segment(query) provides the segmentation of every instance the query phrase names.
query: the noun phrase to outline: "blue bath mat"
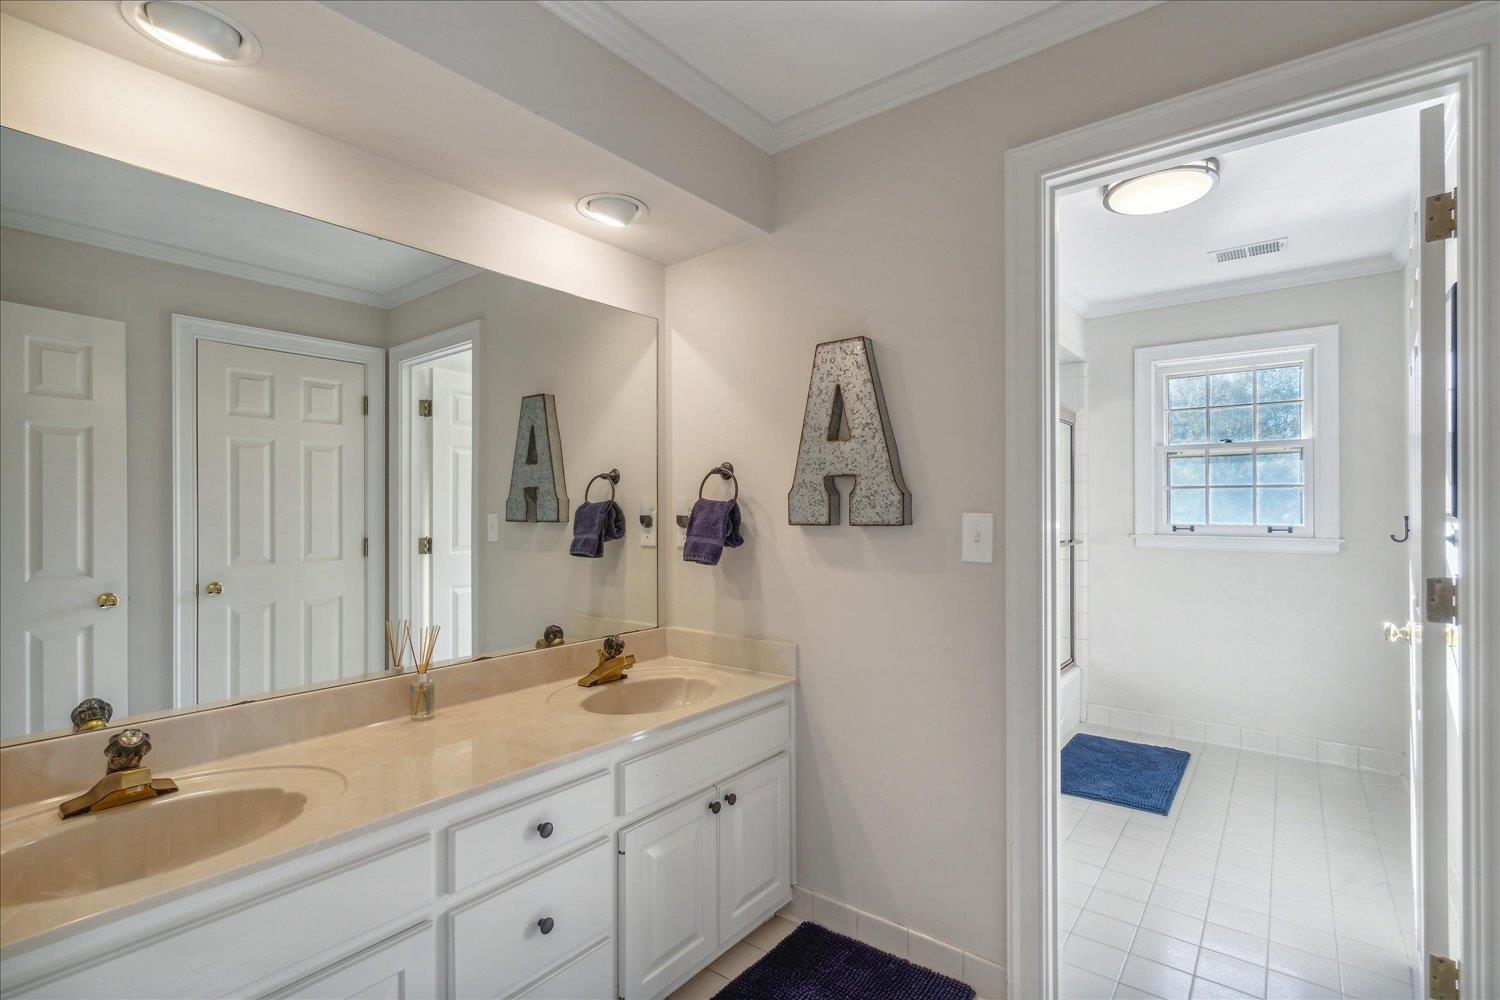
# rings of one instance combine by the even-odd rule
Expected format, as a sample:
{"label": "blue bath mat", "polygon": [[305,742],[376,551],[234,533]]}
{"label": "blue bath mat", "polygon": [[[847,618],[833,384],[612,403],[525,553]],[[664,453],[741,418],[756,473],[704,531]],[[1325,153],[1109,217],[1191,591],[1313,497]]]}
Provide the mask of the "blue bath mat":
{"label": "blue bath mat", "polygon": [[973,1000],[976,992],[965,984],[806,921],[716,995],[714,1000]]}
{"label": "blue bath mat", "polygon": [[1063,794],[1120,805],[1164,815],[1168,814],[1190,757],[1188,752],[1172,748],[1146,745],[1081,733],[1071,738],[1061,753],[1061,789]]}

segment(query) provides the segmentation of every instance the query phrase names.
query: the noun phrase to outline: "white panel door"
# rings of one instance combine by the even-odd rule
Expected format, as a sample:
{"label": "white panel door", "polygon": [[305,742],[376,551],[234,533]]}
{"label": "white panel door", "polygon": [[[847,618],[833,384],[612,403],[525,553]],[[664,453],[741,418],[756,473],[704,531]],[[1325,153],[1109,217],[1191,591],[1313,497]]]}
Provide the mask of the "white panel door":
{"label": "white panel door", "polygon": [[433,658],[441,660],[471,656],[472,652],[473,406],[472,372],[435,367],[432,372],[432,415],[431,587],[432,622],[443,627]]}
{"label": "white panel door", "polygon": [[[128,713],[127,495],[126,491],[125,326],[119,322],[6,302],[0,304],[0,555],[0,738],[67,727],[71,710],[84,697],[101,697],[113,704],[117,716]],[[117,595],[117,606],[101,607],[102,594]]]}
{"label": "white panel door", "polygon": [[790,773],[787,755],[783,754],[719,784],[723,806],[719,819],[720,893],[719,932],[722,940],[729,940],[768,917],[770,911],[784,902],[790,891]]}
{"label": "white panel door", "polygon": [[657,996],[684,975],[700,966],[717,948],[717,817],[710,807],[719,803],[712,787],[620,833],[620,996],[630,998]]}
{"label": "white panel door", "polygon": [[204,340],[197,347],[198,698],[207,702],[366,673],[365,486],[364,365]]}
{"label": "white panel door", "polygon": [[[1461,890],[1462,813],[1460,776],[1449,771],[1462,765],[1449,741],[1458,741],[1457,721],[1461,718],[1456,673],[1450,682],[1447,639],[1457,639],[1452,626],[1427,618],[1426,580],[1450,576],[1448,500],[1450,471],[1448,290],[1453,277],[1451,240],[1427,241],[1419,230],[1420,264],[1416,293],[1417,317],[1409,386],[1409,492],[1413,511],[1409,555],[1410,624],[1421,628],[1412,635],[1412,685],[1414,713],[1412,775],[1416,870],[1420,896],[1420,942],[1422,953],[1461,959],[1461,900],[1450,899],[1450,889]],[[1420,111],[1420,195],[1424,198],[1449,190],[1454,168],[1445,164],[1445,107],[1436,104]]]}

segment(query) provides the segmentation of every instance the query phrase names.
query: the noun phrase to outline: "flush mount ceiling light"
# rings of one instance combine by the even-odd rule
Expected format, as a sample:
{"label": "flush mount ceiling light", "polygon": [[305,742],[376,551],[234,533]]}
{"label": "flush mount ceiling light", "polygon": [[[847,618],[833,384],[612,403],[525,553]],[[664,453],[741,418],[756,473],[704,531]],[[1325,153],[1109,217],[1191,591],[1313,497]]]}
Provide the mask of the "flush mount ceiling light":
{"label": "flush mount ceiling light", "polygon": [[220,12],[195,0],[122,0],[121,11],[128,23],[146,37],[181,54],[206,62],[223,65],[242,65],[254,62],[261,54],[261,44],[247,28]]}
{"label": "flush mount ceiling light", "polygon": [[587,195],[576,203],[578,211],[587,218],[615,228],[623,228],[644,217],[648,211],[647,206],[639,200],[628,195],[609,193]]}
{"label": "flush mount ceiling light", "polygon": [[1104,186],[1103,205],[1110,211],[1124,215],[1152,215],[1179,209],[1200,200],[1215,188],[1219,180],[1219,162],[1214,157],[1174,166]]}

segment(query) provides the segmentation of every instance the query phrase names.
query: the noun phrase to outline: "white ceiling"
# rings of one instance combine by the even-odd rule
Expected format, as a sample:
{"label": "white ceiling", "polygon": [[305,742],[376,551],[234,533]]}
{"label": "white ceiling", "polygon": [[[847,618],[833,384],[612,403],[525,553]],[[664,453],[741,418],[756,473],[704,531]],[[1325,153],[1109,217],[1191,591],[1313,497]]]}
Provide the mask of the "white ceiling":
{"label": "white ceiling", "polygon": [[[1155,216],[1121,216],[1105,210],[1098,187],[1059,199],[1058,256],[1062,297],[1086,316],[1100,316],[1396,269],[1404,265],[1415,202],[1417,159],[1417,108],[1404,108],[1218,154],[1222,174],[1218,187],[1196,204]],[[1209,255],[1214,251],[1284,237],[1290,241],[1286,251],[1220,264]]]}
{"label": "white ceiling", "polygon": [[1103,0],[1087,3],[1052,0],[819,0],[538,0],[547,9],[763,149],[775,152],[938,90],[1155,5],[1156,0]]}
{"label": "white ceiling", "polygon": [[0,131],[0,225],[274,285],[388,309],[480,272],[478,268],[155,173],[5,128]]}

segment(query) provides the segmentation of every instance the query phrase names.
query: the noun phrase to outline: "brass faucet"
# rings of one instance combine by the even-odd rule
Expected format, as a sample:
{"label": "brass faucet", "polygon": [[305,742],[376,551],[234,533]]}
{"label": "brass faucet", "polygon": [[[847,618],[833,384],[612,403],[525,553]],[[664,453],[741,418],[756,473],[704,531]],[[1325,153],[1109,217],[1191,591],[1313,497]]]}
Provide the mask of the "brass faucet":
{"label": "brass faucet", "polygon": [[111,737],[105,751],[108,761],[107,774],[87,792],[59,804],[59,814],[65,819],[88,813],[97,812],[138,801],[176,792],[179,788],[172,779],[152,779],[150,770],[141,764],[151,748],[149,735],[139,729],[125,729]]}
{"label": "brass faucet", "polygon": [[607,637],[598,653],[598,665],[578,681],[579,686],[588,687],[625,679],[625,672],[635,664],[634,654],[623,654],[625,644],[618,635]]}

